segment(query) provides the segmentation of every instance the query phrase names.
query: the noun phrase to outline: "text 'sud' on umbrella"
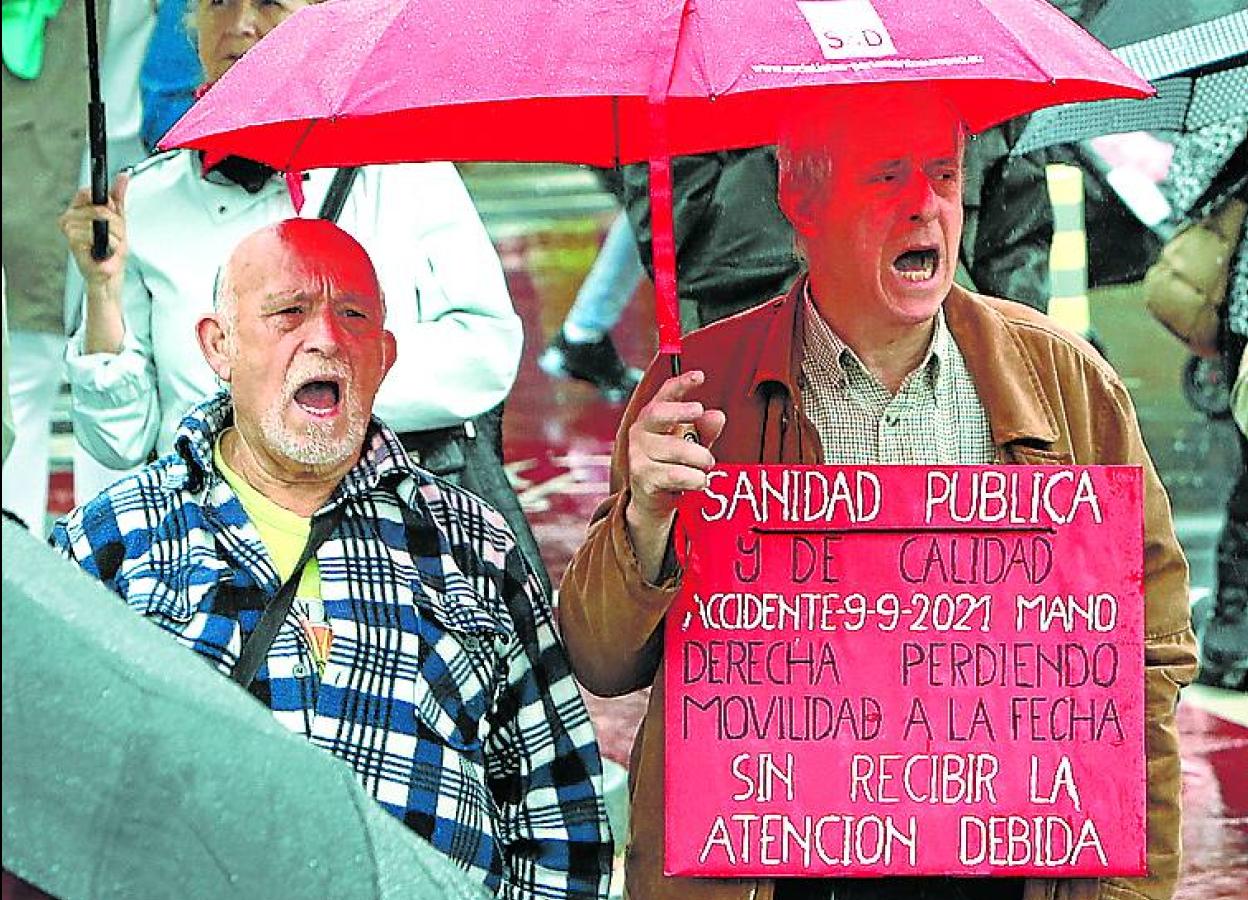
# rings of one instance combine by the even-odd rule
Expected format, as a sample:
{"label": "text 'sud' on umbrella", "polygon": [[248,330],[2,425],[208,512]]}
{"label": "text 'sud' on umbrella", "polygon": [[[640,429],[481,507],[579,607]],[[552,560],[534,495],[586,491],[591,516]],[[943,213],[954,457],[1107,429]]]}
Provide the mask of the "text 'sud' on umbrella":
{"label": "text 'sud' on umbrella", "polygon": [[776,143],[783,122],[818,92],[887,83],[925,83],[946,95],[973,132],[1054,103],[1147,95],[1152,89],[1091,37],[1043,0],[952,0],[930,5],[907,0],[532,0],[521,5],[510,0],[340,0],[301,9],[237,63],[171,130],[164,145],[200,148],[210,155],[244,155],[284,170],[422,160],[579,162],[603,166],[649,160],[660,351],[676,355],[680,346],[670,202],[669,156]]}

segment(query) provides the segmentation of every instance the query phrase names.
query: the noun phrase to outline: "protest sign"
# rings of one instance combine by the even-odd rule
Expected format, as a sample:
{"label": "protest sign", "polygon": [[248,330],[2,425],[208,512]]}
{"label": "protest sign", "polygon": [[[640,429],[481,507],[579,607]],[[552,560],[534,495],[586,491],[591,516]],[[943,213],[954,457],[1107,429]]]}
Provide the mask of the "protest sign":
{"label": "protest sign", "polygon": [[665,625],[666,873],[681,876],[855,876],[944,874],[1079,877],[1145,874],[1142,476],[1138,467],[719,466],[705,491],[685,496],[678,514],[686,573]]}

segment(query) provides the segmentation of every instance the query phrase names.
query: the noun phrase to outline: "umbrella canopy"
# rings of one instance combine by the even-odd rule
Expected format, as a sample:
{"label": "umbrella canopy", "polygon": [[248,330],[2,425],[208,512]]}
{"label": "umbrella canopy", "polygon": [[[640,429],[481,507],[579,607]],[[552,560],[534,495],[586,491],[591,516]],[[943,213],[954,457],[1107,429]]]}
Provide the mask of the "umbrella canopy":
{"label": "umbrella canopy", "polygon": [[3,522],[3,795],[3,866],[54,896],[109,898],[329,897],[365,900],[482,900],[487,892],[365,795],[349,767],[282,728],[260,704],[25,530]]}
{"label": "umbrella canopy", "polygon": [[[1175,10],[1149,19],[1147,11],[1108,19],[1103,11],[1090,28],[1101,22],[1114,33],[1143,34],[1148,35],[1136,42],[1115,47],[1114,54],[1142,76],[1151,80],[1157,91],[1156,98],[1146,101],[1124,99],[1057,107],[1036,113],[1013,148],[1016,155],[1059,143],[1074,142],[1101,135],[1130,131],[1192,132],[1213,123],[1248,114],[1248,0],[1209,0],[1208,4],[1174,3]],[[1184,22],[1183,12],[1195,20],[1174,31],[1162,33],[1155,31],[1164,22]],[[1153,28],[1124,29],[1119,19],[1152,21]],[[1228,5],[1239,8],[1217,16],[1210,15]]]}
{"label": "umbrella canopy", "polygon": [[1056,102],[1149,94],[1148,86],[1044,0],[950,0],[936,8],[901,0],[638,0],[518,4],[505,0],[465,4],[456,0],[342,0],[303,8],[235,65],[176,125],[163,144],[246,155],[283,170],[428,159],[580,162],[601,165],[647,160],[654,151],[647,100],[655,93],[668,107],[667,153],[682,154],[774,143],[785,101],[803,103],[803,90],[840,85],[903,81],[939,82],[973,131]]}
{"label": "umbrella canopy", "polygon": [[945,93],[973,131],[1053,103],[1149,94],[1151,88],[1045,0],[952,0],[930,5],[903,0],[554,0],[519,4],[506,0],[339,0],[301,9],[238,62],[173,128],[163,145],[194,147],[213,155],[242,154],[283,170],[432,159],[581,162],[602,165],[651,160],[655,269],[662,351],[673,352],[679,343],[670,237],[669,156],[775,143],[781,124],[810,101],[812,91],[879,83],[924,82]]}
{"label": "umbrella canopy", "polygon": [[[1107,0],[1087,22],[1087,31],[1109,47],[1118,48],[1160,37],[1164,38],[1185,29],[1248,9],[1248,0]],[[1203,41],[1193,47],[1194,52],[1203,53]]]}

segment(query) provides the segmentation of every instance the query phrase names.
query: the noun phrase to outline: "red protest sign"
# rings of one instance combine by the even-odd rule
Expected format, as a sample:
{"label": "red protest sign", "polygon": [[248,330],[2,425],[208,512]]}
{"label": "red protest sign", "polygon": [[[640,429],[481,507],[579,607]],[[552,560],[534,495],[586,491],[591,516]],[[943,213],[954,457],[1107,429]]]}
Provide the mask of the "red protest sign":
{"label": "red protest sign", "polygon": [[1070,877],[1145,874],[1142,476],[1138,467],[722,466],[713,471],[706,491],[685,497],[678,517],[689,539],[682,590],[666,620],[666,874],[691,876],[858,876],[948,874]]}

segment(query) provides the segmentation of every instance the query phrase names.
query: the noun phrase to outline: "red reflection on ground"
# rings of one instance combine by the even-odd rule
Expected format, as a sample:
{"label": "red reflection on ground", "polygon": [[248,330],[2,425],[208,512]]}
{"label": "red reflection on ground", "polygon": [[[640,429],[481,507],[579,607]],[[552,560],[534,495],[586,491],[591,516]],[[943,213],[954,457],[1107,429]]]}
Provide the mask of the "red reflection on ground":
{"label": "red reflection on ground", "polygon": [[1175,900],[1241,900],[1248,897],[1248,729],[1206,712],[1184,702],[1177,713],[1183,744],[1184,824],[1183,833],[1185,855],[1182,878]]}

